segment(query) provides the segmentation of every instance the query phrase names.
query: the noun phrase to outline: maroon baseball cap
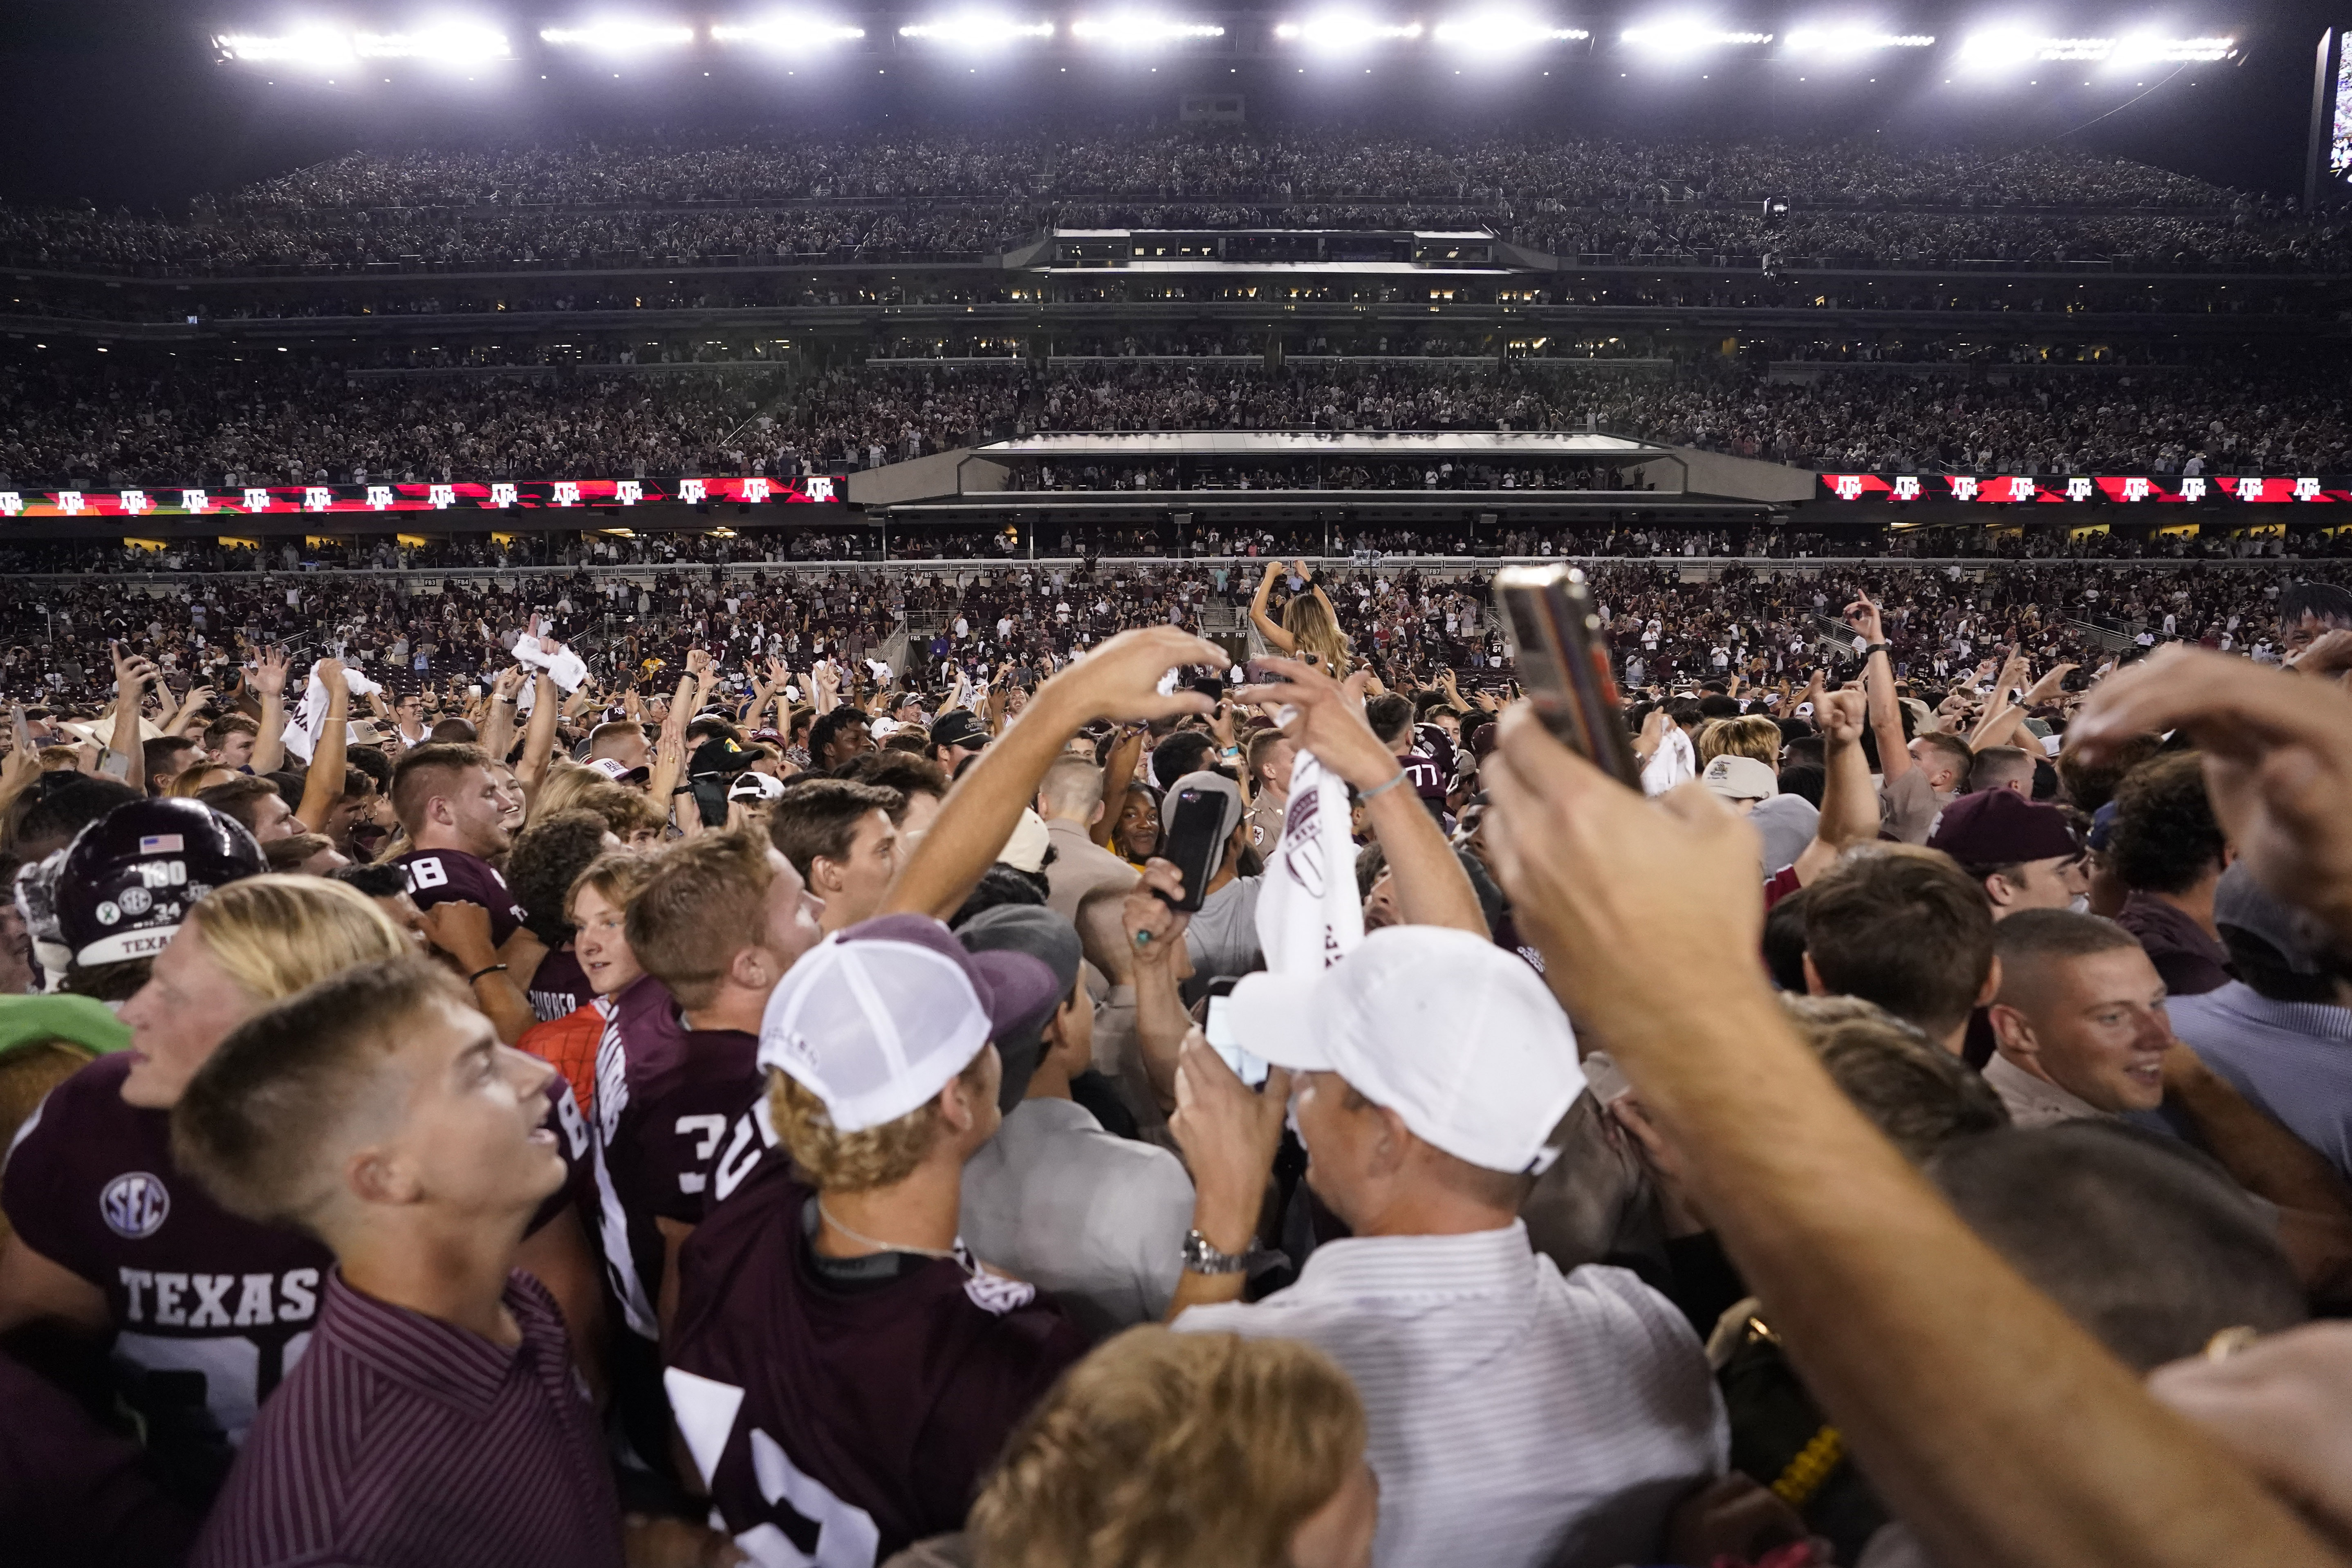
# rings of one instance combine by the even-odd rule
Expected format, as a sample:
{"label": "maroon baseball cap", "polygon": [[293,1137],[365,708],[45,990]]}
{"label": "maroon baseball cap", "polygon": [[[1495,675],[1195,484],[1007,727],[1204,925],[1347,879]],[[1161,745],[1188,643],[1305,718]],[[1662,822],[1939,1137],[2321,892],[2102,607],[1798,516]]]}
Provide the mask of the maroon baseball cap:
{"label": "maroon baseball cap", "polygon": [[2066,814],[2058,807],[2034,803],[2006,788],[1993,788],[1962,795],[1947,805],[1927,844],[1968,867],[1993,867],[2077,855],[2083,850]]}

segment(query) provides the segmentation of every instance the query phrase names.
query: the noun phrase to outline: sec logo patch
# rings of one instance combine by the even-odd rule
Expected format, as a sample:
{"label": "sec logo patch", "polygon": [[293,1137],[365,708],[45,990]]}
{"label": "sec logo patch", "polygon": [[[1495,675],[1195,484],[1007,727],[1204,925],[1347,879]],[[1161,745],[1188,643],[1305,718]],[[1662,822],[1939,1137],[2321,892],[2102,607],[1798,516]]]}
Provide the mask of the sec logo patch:
{"label": "sec logo patch", "polygon": [[159,1178],[143,1171],[121,1173],[108,1184],[100,1194],[101,1215],[108,1227],[125,1239],[140,1239],[153,1235],[164,1223],[170,1209],[169,1191]]}

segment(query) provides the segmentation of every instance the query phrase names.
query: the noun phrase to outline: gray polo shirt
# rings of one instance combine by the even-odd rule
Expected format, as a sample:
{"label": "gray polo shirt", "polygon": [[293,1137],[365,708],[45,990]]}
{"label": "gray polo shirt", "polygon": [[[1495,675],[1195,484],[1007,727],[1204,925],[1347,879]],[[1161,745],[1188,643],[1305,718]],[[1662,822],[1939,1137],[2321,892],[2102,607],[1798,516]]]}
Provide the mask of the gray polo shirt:
{"label": "gray polo shirt", "polygon": [[960,1235],[977,1258],[1054,1294],[1075,1321],[1095,1340],[1163,1315],[1177,1284],[1195,1194],[1181,1162],[1166,1150],[1108,1134],[1090,1112],[1068,1099],[1037,1098],[1024,1100],[1005,1116],[995,1136],[967,1163],[962,1176]]}

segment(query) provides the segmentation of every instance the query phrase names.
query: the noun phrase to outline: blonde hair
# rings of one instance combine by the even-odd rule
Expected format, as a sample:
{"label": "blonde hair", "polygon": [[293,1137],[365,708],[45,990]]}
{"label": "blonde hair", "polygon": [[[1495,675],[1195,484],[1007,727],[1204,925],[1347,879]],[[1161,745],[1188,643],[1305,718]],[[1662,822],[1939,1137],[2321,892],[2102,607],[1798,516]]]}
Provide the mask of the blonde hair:
{"label": "blonde hair", "polygon": [[565,763],[551,764],[533,804],[530,818],[535,823],[563,810],[583,809],[596,813],[616,836],[625,839],[634,832],[667,826],[667,817],[643,790],[616,784],[600,771],[583,765]]}
{"label": "blonde hair", "polygon": [[616,909],[624,910],[653,877],[654,858],[643,851],[616,850],[607,852],[590,863],[573,880],[564,895],[564,917],[572,924],[571,914],[581,890],[594,889]]}
{"label": "blonde hair", "polygon": [[1368,1428],[1360,1400],[1345,1373],[1323,1352],[1300,1342],[1220,1333],[1177,1333],[1157,1325],[1135,1328],[1109,1341],[1071,1368],[1016,1432],[970,1513],[980,1568],[1284,1568],[1297,1527],[1337,1495],[1363,1454]]}
{"label": "blonde hair", "polygon": [[[822,1098],[784,1072],[771,1069],[770,1115],[795,1165],[807,1181],[824,1192],[862,1192],[892,1185],[912,1174],[929,1153],[940,1131],[940,1115],[937,1097],[894,1121],[851,1133],[835,1131]],[[975,1097],[984,1086],[984,1050],[957,1076]]]}
{"label": "blonde hair", "polygon": [[533,817],[545,816],[563,810],[580,808],[582,795],[595,784],[611,783],[603,772],[563,759],[551,759],[534,799]]}
{"label": "blonde hair", "polygon": [[373,900],[347,885],[320,877],[269,873],[221,886],[191,908],[185,920],[198,931],[215,963],[259,1003],[275,1003],[324,978],[360,964],[404,957],[413,947]]}
{"label": "blonde hair", "polygon": [[202,789],[225,783],[240,775],[217,762],[200,761],[176,776],[166,791],[168,797],[194,799]]}
{"label": "blonde hair", "polygon": [[1339,679],[1349,672],[1349,643],[1328,605],[1310,586],[1288,599],[1282,610],[1282,626],[1292,637],[1297,656],[1315,655],[1325,672]]}
{"label": "blonde hair", "polygon": [[1701,727],[1696,748],[1700,768],[1718,755],[1729,754],[1752,759],[1777,771],[1784,736],[1773,720],[1761,715],[1713,720]]}

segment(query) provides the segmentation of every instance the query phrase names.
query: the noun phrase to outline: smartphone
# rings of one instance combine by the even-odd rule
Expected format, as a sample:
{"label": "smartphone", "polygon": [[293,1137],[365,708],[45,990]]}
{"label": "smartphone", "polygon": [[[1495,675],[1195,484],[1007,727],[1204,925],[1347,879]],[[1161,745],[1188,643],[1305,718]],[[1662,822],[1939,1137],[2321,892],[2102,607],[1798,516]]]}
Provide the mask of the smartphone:
{"label": "smartphone", "polygon": [[1604,643],[1600,639],[1588,582],[1580,569],[1562,564],[1547,567],[1505,567],[1494,576],[1494,595],[1502,613],[1519,681],[1538,717],[1554,735],[1630,787],[1640,788],[1640,773]]}
{"label": "smartphone", "polygon": [[1210,980],[1207,994],[1207,1016],[1203,1032],[1207,1042],[1247,1086],[1255,1089],[1266,1082],[1270,1065],[1242,1048],[1232,1020],[1230,994],[1236,983],[1235,977],[1221,976]]}
{"label": "smartphone", "polygon": [[1163,809],[1164,831],[1159,853],[1177,867],[1183,876],[1184,889],[1181,898],[1171,900],[1163,893],[1158,895],[1181,912],[1196,912],[1202,906],[1207,885],[1222,861],[1226,837],[1224,820],[1225,798],[1221,793],[1193,785],[1174,792]]}

